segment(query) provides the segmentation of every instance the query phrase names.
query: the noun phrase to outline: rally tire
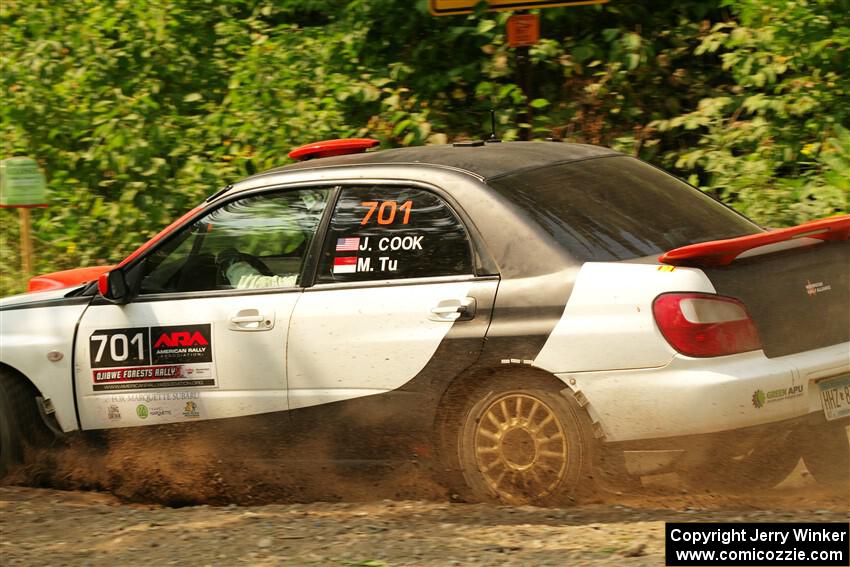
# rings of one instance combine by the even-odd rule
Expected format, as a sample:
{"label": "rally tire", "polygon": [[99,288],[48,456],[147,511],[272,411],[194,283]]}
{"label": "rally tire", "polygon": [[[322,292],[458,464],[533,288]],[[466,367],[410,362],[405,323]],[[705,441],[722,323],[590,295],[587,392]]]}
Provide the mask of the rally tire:
{"label": "rally tire", "polygon": [[457,453],[463,477],[473,500],[498,502],[514,505],[554,505],[572,502],[591,485],[594,456],[594,445],[590,420],[569,392],[566,396],[555,387],[540,385],[525,387],[522,380],[498,380],[474,392],[469,398],[457,439]]}
{"label": "rally tire", "polygon": [[461,470],[458,448],[458,438],[464,414],[465,397],[457,393],[453,395],[448,395],[438,410],[433,429],[433,453],[426,461],[436,482],[446,488],[449,500],[465,502],[474,501],[475,497],[466,482]]}
{"label": "rally tire", "polygon": [[39,431],[43,428],[38,415],[32,390],[23,379],[4,368],[0,368],[0,479],[4,478],[14,466],[20,463],[23,458],[23,448],[28,435],[33,432]]}
{"label": "rally tire", "polygon": [[850,443],[846,427],[842,424],[837,425],[827,424],[822,427],[810,429],[806,436],[807,442],[803,446],[803,462],[816,481],[820,484],[838,488],[844,491],[850,491]]}

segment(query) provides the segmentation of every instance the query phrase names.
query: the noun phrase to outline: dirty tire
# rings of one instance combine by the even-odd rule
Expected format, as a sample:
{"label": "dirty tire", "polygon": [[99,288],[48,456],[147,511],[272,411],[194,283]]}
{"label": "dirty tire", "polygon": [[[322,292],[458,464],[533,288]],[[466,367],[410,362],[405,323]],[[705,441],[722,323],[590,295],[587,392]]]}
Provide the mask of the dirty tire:
{"label": "dirty tire", "polygon": [[29,432],[39,430],[40,426],[32,392],[22,379],[5,369],[0,368],[0,479],[5,477],[11,468],[22,461],[25,432]]}
{"label": "dirty tire", "polygon": [[471,491],[461,471],[458,449],[458,438],[464,414],[466,400],[461,394],[447,397],[439,409],[434,423],[433,438],[434,454],[427,463],[431,471],[433,479],[440,485],[447,489],[447,494],[451,500],[464,502],[475,500],[475,496]]}
{"label": "dirty tire", "polygon": [[572,397],[566,397],[555,388],[536,384],[526,388],[516,387],[524,380],[500,380],[479,389],[470,396],[458,436],[457,448],[462,474],[475,500],[496,501],[514,505],[530,504],[551,505],[572,501],[592,483],[593,445],[590,420]]}
{"label": "dirty tire", "polygon": [[818,483],[848,491],[850,491],[850,443],[846,429],[843,424],[835,425],[828,424],[820,428],[814,429],[805,437],[807,441],[803,446],[803,461],[809,471]]}

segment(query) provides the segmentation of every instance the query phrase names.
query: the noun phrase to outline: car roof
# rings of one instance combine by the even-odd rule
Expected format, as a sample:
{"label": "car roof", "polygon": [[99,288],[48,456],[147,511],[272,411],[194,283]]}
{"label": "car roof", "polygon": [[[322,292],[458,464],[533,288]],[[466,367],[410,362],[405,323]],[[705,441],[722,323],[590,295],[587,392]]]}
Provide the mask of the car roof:
{"label": "car roof", "polygon": [[263,176],[308,169],[340,166],[375,165],[379,164],[390,165],[408,164],[441,166],[465,171],[485,180],[528,169],[587,159],[621,154],[608,148],[583,144],[535,141],[525,142],[484,143],[477,145],[462,144],[421,146],[391,149],[309,160],[269,170],[258,175]]}

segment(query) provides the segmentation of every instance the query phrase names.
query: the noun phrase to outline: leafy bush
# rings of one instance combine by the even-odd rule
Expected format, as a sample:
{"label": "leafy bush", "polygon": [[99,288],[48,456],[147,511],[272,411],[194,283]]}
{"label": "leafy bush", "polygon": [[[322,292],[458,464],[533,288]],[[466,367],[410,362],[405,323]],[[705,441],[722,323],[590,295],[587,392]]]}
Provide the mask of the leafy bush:
{"label": "leafy bush", "polygon": [[[438,143],[487,134],[490,108],[496,108],[503,140],[518,137],[518,121],[529,111],[533,135],[610,145],[668,168],[764,223],[779,226],[848,210],[850,155],[848,92],[850,81],[850,6],[846,0],[641,1],[619,0],[606,5],[541,11],[543,40],[530,51],[533,87],[527,96],[516,83],[516,52],[507,46],[503,28],[508,14],[479,12],[468,17],[436,18],[427,13],[427,1],[319,0],[83,0],[63,2],[7,0],[0,5],[0,31],[5,39],[1,80],[5,96],[0,112],[2,157],[23,154],[39,158],[49,177],[51,209],[34,212],[38,272],[115,262],[206,195],[239,178],[283,163],[290,148],[320,138],[375,136],[386,146]],[[26,288],[18,267],[15,211],[0,211],[0,294]]]}

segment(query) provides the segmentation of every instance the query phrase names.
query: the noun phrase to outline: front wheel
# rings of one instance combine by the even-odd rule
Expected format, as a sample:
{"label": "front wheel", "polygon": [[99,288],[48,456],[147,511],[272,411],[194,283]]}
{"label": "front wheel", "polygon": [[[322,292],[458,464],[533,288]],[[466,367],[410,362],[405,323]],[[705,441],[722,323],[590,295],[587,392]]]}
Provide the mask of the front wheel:
{"label": "front wheel", "polygon": [[593,459],[590,421],[575,401],[554,389],[542,388],[523,389],[509,386],[503,382],[480,390],[470,398],[458,436],[458,455],[464,479],[477,500],[502,501],[508,504],[535,504],[552,505],[575,495],[580,487],[590,479]]}
{"label": "front wheel", "polygon": [[0,369],[0,479],[6,476],[10,469],[21,461],[23,449],[22,442],[22,433],[20,425],[21,418],[20,413],[21,409],[26,407],[28,401],[24,395],[21,384],[13,377],[2,369]]}

